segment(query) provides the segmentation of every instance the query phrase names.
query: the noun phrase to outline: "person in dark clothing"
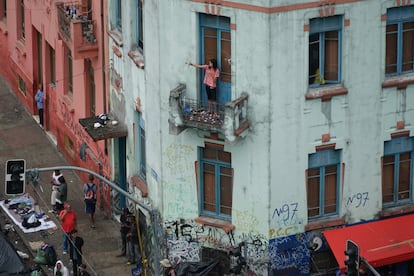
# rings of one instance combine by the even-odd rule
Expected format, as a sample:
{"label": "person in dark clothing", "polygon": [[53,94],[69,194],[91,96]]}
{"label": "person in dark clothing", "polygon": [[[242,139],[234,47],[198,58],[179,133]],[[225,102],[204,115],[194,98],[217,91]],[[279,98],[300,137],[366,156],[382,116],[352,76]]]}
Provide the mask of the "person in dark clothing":
{"label": "person in dark clothing", "polygon": [[64,204],[67,200],[67,184],[65,179],[64,176],[60,176],[58,180],[59,180],[60,184],[58,188],[59,193],[59,197],[60,198],[56,199],[56,208],[58,212],[59,212],[64,209]]}
{"label": "person in dark clothing", "polygon": [[86,265],[84,264],[80,264],[79,267],[79,274],[77,275],[82,276],[90,276],[90,275],[86,270]]}
{"label": "person in dark clothing", "polygon": [[73,271],[73,275],[76,276],[78,275],[78,265],[82,265],[82,247],[84,243],[84,242],[83,238],[79,237],[77,234],[77,230],[73,230],[70,235],[70,244],[69,242],[70,247],[69,250],[70,258],[72,261]]}
{"label": "person in dark clothing", "polygon": [[130,255],[127,264],[137,264],[135,263],[141,262],[141,255],[139,245],[138,235],[136,222],[135,220],[135,216],[130,216],[128,217],[131,225],[130,230],[127,235],[127,238],[129,246],[129,253]]}
{"label": "person in dark clothing", "polygon": [[129,208],[123,208],[122,213],[120,217],[120,222],[121,226],[120,229],[122,245],[121,254],[117,255],[117,257],[119,257],[126,256],[127,246],[128,245],[127,240],[127,234],[129,233],[131,225],[128,219],[128,216],[131,215],[131,214],[128,209]]}

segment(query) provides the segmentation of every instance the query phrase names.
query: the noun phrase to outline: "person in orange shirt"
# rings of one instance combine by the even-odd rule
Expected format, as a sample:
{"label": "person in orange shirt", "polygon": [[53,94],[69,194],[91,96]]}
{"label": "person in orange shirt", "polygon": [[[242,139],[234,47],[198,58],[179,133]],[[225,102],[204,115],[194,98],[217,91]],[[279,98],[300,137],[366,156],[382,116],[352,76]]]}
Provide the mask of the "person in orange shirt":
{"label": "person in orange shirt", "polygon": [[68,250],[68,242],[69,236],[72,231],[76,229],[77,220],[75,212],[72,210],[70,204],[66,203],[64,205],[64,209],[60,212],[58,217],[61,222],[62,229],[64,233],[63,236],[63,254],[67,254]]}
{"label": "person in orange shirt", "polygon": [[211,59],[208,65],[203,65],[195,64],[189,61],[189,65],[205,70],[205,74],[203,83],[205,84],[206,91],[208,99],[208,101],[209,111],[213,111],[211,107],[215,107],[216,112],[217,110],[216,106],[217,106],[216,100],[217,102],[217,80],[220,75],[220,72],[217,66],[217,62],[216,59]]}

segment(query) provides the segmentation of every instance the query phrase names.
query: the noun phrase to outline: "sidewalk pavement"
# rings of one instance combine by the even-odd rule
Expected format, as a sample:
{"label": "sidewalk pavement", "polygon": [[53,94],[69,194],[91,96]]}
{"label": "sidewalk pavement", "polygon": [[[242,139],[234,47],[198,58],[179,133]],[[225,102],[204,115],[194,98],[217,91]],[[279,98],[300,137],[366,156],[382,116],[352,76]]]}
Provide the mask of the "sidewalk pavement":
{"label": "sidewalk pavement", "polygon": [[[10,159],[25,159],[27,169],[70,165],[58,150],[52,137],[40,127],[35,118],[25,109],[4,79],[0,76],[0,158],[2,169],[0,166],[0,179],[4,179],[6,161]],[[77,215],[78,223],[78,235],[84,239],[83,253],[84,257],[83,261],[87,266],[88,272],[92,275],[131,275],[132,266],[126,264],[128,259],[116,257],[120,252],[121,241],[120,240],[119,223],[115,220],[106,217],[105,213],[97,208],[96,217],[96,229],[90,229],[87,215],[84,210],[83,193],[83,185],[75,172],[68,170],[61,170],[68,184],[68,201]],[[22,239],[27,246],[30,241],[38,241],[42,240],[54,246],[59,257],[72,272],[68,254],[64,255],[62,246],[63,242],[62,231],[57,217],[48,213],[50,206],[51,179],[52,171],[40,173],[40,184],[34,188],[31,183],[27,183],[26,190],[32,197],[36,198],[39,208],[53,219],[58,226],[56,230],[39,232],[25,234],[16,227]],[[0,200],[7,198],[4,194],[4,184],[0,189]]]}

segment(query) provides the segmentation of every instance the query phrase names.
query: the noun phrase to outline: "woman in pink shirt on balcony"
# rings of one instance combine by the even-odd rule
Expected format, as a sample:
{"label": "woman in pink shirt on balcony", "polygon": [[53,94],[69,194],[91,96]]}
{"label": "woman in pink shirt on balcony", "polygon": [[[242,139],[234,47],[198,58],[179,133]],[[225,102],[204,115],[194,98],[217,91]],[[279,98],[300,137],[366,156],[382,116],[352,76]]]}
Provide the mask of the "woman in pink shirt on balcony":
{"label": "woman in pink shirt on balcony", "polygon": [[217,67],[217,63],[216,59],[211,59],[208,65],[204,65],[194,64],[190,62],[189,61],[189,65],[205,70],[205,74],[203,83],[205,84],[208,99],[209,111],[212,111],[211,108],[212,105],[216,106],[217,97],[216,93],[217,81],[218,76],[219,77],[220,73],[219,69]]}

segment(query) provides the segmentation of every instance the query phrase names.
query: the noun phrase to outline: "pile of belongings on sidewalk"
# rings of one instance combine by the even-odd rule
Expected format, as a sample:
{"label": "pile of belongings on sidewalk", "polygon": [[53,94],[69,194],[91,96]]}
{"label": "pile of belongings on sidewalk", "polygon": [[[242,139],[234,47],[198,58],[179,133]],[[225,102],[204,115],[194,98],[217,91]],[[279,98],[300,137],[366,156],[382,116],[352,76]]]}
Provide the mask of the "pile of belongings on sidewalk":
{"label": "pile of belongings on sidewalk", "polygon": [[47,243],[44,242],[36,249],[37,253],[34,262],[39,265],[43,265],[54,266],[57,261],[57,254],[55,248],[51,245]]}
{"label": "pile of belongings on sidewalk", "polygon": [[44,212],[43,214],[36,214],[36,213],[33,207],[32,201],[27,197],[19,197],[21,198],[16,198],[9,200],[5,200],[5,203],[9,210],[14,211],[14,212],[20,219],[22,223],[22,226],[26,228],[27,229],[35,227],[37,227],[42,223],[38,220],[44,216]]}

